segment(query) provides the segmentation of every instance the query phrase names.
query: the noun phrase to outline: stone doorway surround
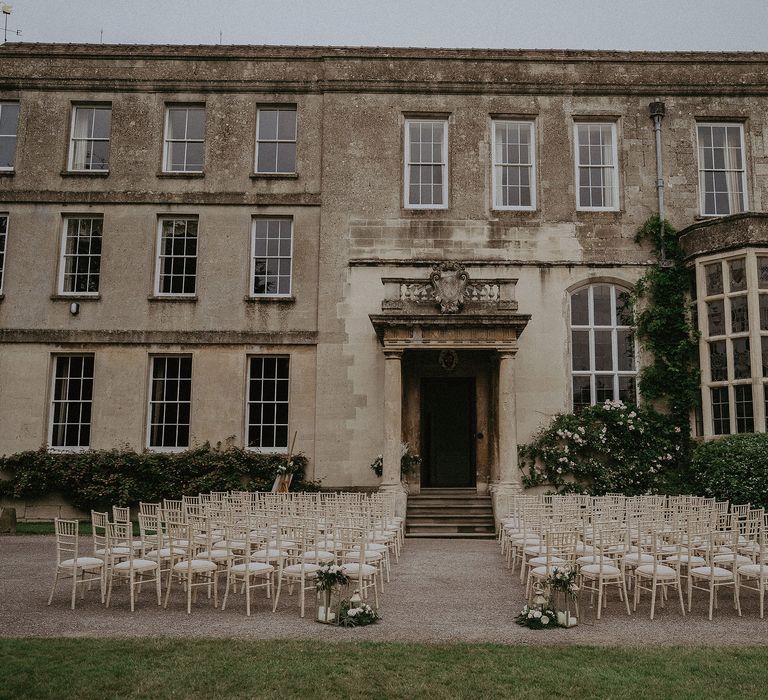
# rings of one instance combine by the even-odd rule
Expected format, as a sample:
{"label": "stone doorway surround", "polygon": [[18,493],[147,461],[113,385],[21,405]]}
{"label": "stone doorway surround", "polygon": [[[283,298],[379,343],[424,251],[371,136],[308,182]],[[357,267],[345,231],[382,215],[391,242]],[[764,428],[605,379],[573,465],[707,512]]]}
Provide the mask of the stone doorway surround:
{"label": "stone doorway surround", "polygon": [[397,494],[399,514],[404,515],[406,491],[400,477],[400,445],[403,437],[403,354],[427,350],[482,351],[495,355],[495,412],[494,459],[489,476],[491,493],[519,491],[521,487],[518,467],[514,365],[518,339],[530,319],[530,315],[520,314],[514,295],[517,279],[471,279],[463,263],[451,261],[434,264],[428,279],[383,278],[384,294],[381,313],[369,315],[385,356],[384,399],[384,441],[382,490]]}

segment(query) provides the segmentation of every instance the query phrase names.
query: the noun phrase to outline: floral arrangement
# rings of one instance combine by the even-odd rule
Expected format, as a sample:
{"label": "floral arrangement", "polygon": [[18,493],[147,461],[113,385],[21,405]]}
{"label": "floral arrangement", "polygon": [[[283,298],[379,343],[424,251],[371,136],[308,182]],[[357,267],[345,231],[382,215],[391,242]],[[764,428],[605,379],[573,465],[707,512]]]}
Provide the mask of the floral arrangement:
{"label": "floral arrangement", "polygon": [[[422,462],[421,457],[417,454],[411,452],[408,443],[401,443],[400,449],[401,455],[401,475],[405,476],[417,472]],[[379,454],[369,466],[379,478],[383,473],[383,455]]]}
{"label": "floral arrangement", "polygon": [[547,606],[531,606],[525,605],[515,620],[516,623],[531,629],[548,629],[555,628],[559,626],[556,612]]}
{"label": "floral arrangement", "polygon": [[545,584],[550,590],[575,595],[579,589],[576,583],[576,577],[577,573],[575,569],[566,566],[564,567],[554,567],[551,574]]}
{"label": "floral arrangement", "polygon": [[680,470],[686,459],[682,448],[685,438],[672,419],[649,408],[608,400],[603,403],[584,408],[577,413],[557,415],[531,442],[520,448],[521,468],[524,472],[523,483],[528,487],[550,484],[559,492],[586,492],[598,495],[613,491],[634,495],[663,491]]}
{"label": "floral arrangement", "polygon": [[358,627],[376,623],[381,618],[373,608],[364,602],[357,602],[353,603],[346,600],[341,603],[339,625],[346,627]]}
{"label": "floral arrangement", "polygon": [[349,584],[349,578],[344,571],[342,567],[334,564],[325,564],[320,567],[315,575],[315,582],[317,590],[322,591],[326,591],[336,586]]}

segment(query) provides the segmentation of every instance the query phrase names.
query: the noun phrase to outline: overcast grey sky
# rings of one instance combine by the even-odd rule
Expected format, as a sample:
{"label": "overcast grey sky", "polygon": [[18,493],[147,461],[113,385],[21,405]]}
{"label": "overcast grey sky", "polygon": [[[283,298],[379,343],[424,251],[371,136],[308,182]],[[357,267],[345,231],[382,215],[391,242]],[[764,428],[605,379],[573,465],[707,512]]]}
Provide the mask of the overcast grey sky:
{"label": "overcast grey sky", "polygon": [[399,46],[522,48],[579,48],[641,50],[768,50],[768,0],[443,0],[189,0],[0,0],[13,5],[8,27],[22,29],[21,41],[99,42],[102,29],[104,43],[218,43],[221,30],[224,44],[364,45]]}

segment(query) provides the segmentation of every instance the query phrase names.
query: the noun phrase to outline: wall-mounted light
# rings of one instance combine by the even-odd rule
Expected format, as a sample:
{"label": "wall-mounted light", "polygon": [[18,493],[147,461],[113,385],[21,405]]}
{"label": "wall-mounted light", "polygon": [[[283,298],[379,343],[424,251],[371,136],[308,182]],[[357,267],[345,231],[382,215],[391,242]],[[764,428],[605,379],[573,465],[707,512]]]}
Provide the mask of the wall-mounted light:
{"label": "wall-mounted light", "polygon": [[78,302],[72,302],[70,305],[69,309],[71,314],[76,316],[79,312],[80,306]]}

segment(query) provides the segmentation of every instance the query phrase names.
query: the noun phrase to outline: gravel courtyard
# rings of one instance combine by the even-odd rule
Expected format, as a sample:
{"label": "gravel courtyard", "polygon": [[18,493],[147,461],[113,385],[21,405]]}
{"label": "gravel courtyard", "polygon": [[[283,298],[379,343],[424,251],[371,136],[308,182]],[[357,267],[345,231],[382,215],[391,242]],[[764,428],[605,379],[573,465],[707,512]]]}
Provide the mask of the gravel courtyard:
{"label": "gravel courtyard", "polygon": [[129,611],[126,587],[114,588],[110,610],[100,604],[97,591],[88,592],[71,612],[66,584],[61,584],[50,608],[46,604],[54,571],[55,553],[54,538],[45,536],[0,536],[0,636],[105,637],[184,637],[452,642],[491,642],[528,645],[768,645],[768,618],[759,620],[757,596],[747,591],[742,594],[743,618],[737,618],[726,592],[721,592],[721,606],[711,623],[706,616],[706,594],[695,595],[693,613],[683,618],[673,600],[650,622],[648,601],[630,618],[613,594],[602,620],[593,624],[591,614],[576,628],[532,632],[513,623],[524,601],[518,577],[506,570],[496,542],[467,540],[408,540],[399,564],[393,566],[391,583],[387,585],[381,601],[382,622],[373,626],[351,630],[325,626],[313,622],[314,602],[309,603],[306,619],[299,618],[298,597],[283,595],[275,615],[262,590],[256,592],[251,618],[246,618],[244,596],[231,594],[226,611],[217,610],[202,595],[188,617],[181,589],[175,585],[167,611],[157,607],[148,588],[142,591],[135,614]]}

